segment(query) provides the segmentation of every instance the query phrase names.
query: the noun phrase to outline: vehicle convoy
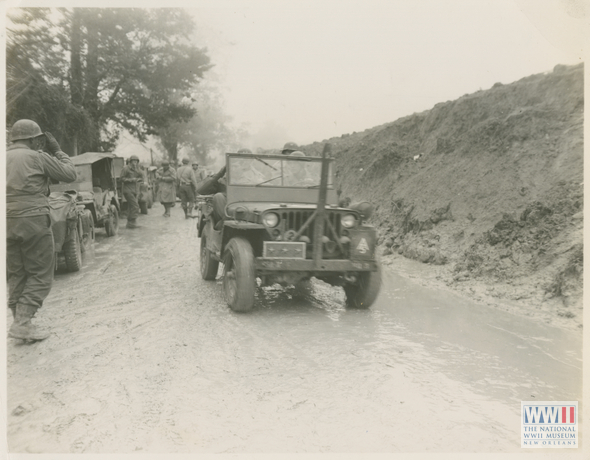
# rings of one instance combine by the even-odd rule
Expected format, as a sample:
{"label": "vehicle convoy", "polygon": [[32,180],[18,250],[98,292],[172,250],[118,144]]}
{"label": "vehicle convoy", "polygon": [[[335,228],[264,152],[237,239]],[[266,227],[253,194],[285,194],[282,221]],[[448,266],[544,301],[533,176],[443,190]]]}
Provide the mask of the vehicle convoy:
{"label": "vehicle convoy", "polygon": [[56,268],[63,255],[66,268],[69,272],[79,271],[82,265],[82,253],[86,251],[94,241],[95,237],[94,221],[91,212],[79,201],[77,192],[73,190],[62,192],[52,192],[49,197],[51,224],[56,255]]}
{"label": "vehicle convoy", "polygon": [[76,203],[88,211],[92,217],[94,227],[104,227],[107,236],[113,236],[117,234],[119,227],[120,202],[117,190],[117,179],[122,168],[123,159],[112,153],[89,152],[72,157],[78,176],[75,182],[67,184],[61,183],[50,185],[50,192],[63,192],[72,190],[76,191]]}
{"label": "vehicle convoy", "polygon": [[228,305],[235,311],[249,311],[253,307],[258,277],[262,286],[277,283],[285,286],[301,284],[313,277],[345,289],[347,307],[368,309],[377,297],[381,282],[380,264],[375,255],[377,241],[376,228],[365,223],[373,209],[367,202],[347,208],[340,207],[333,183],[333,159],[327,157],[330,148],[327,143],[322,157],[226,153],[227,202],[224,219],[216,222],[212,196],[202,198],[202,216],[198,224],[198,233],[201,238],[200,270],[203,280],[215,280],[218,271],[219,263],[223,262],[223,285]]}

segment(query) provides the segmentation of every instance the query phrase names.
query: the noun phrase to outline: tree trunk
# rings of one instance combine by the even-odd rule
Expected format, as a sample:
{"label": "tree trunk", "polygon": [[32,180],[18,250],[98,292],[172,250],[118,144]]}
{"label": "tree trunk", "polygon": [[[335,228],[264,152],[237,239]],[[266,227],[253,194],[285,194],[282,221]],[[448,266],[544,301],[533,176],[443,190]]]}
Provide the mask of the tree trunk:
{"label": "tree trunk", "polygon": [[80,9],[74,7],[73,11],[70,37],[71,41],[71,54],[70,58],[71,68],[71,79],[70,83],[71,87],[71,101],[73,105],[81,106],[83,102],[83,80],[81,58],[81,28],[82,22]]}
{"label": "tree trunk", "polygon": [[168,154],[169,159],[170,163],[176,165],[177,161],[178,151],[178,143],[174,140],[169,140],[163,139],[161,138],[162,143]]}
{"label": "tree trunk", "polygon": [[[98,132],[100,132],[101,120],[99,109],[98,94],[98,90],[100,79],[98,70],[99,52],[99,31],[96,20],[93,16],[94,13],[90,13],[84,16],[83,20],[87,33],[86,39],[87,47],[85,88],[83,101],[83,105],[89,114]],[[98,151],[97,139],[92,136],[89,147],[89,151]]]}
{"label": "tree trunk", "polygon": [[78,141],[79,135],[80,134],[76,133],[70,137],[66,137],[60,144],[64,152],[67,153],[71,157],[78,155],[79,151],[79,145]]}

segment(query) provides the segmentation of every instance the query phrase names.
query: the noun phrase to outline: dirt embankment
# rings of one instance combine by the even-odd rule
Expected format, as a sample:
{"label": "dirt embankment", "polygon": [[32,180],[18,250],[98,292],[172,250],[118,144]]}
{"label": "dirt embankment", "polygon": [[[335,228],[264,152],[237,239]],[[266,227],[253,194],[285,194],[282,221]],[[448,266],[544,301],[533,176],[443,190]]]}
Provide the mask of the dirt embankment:
{"label": "dirt embankment", "polygon": [[[583,68],[581,64],[576,66],[557,66],[549,73],[530,76],[508,85],[498,83],[488,90],[466,95],[456,100],[437,104],[430,110],[358,133],[330,139],[342,195],[372,202],[377,206],[373,221],[378,226],[385,264],[402,256],[437,266],[439,278],[454,288],[518,303],[525,307],[545,309],[581,325],[583,209]],[[320,154],[323,143],[314,143],[305,150]]]}

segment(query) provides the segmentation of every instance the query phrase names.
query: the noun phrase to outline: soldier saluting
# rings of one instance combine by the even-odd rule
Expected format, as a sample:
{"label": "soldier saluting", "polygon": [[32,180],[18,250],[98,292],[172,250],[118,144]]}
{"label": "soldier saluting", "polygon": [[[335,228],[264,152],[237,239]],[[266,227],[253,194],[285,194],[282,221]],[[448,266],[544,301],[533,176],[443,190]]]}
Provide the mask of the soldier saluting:
{"label": "soldier saluting", "polygon": [[[11,143],[7,148],[6,165],[7,269],[9,298],[8,305],[15,319],[8,332],[9,337],[27,340],[42,340],[48,337],[49,333],[32,324],[31,320],[51,290],[55,261],[54,244],[49,209],[48,195],[50,180],[70,183],[76,180],[77,176],[75,167],[71,159],[61,149],[58,143],[50,133],[43,133],[37,123],[31,120],[21,119],[13,125],[11,133]],[[40,150],[46,145],[50,153]]]}

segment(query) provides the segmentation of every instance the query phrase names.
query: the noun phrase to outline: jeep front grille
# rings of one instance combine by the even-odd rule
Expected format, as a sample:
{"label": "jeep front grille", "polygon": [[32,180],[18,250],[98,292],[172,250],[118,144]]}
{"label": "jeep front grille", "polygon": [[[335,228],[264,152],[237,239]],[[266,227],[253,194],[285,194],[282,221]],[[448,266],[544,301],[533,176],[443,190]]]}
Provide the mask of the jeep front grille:
{"label": "jeep front grille", "polygon": [[[298,211],[292,210],[294,211],[285,211],[279,212],[283,234],[290,230],[298,232],[314,212],[313,210]],[[335,232],[337,237],[341,237],[341,213],[336,211],[331,211],[326,209],[325,214]],[[302,233],[301,235],[307,237],[311,241],[310,245],[313,245],[314,221],[312,221]],[[334,240],[334,236],[327,222],[324,224],[324,235],[326,236],[332,241]],[[334,257],[341,257],[344,255],[339,251],[331,256]],[[312,251],[308,249],[307,253],[309,258],[311,257]],[[328,254],[324,254],[324,256],[328,256]]]}

